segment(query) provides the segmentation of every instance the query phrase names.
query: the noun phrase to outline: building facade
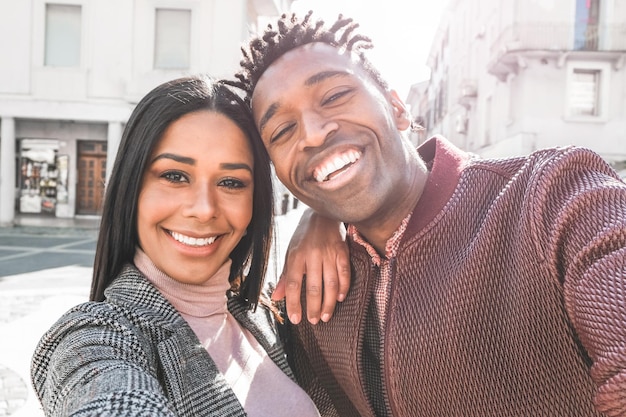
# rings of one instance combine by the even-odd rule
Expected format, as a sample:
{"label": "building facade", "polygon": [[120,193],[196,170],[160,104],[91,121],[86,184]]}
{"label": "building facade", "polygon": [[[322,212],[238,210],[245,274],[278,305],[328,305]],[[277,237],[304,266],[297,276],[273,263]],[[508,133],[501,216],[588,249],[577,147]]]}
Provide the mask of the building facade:
{"label": "building facade", "polygon": [[112,166],[125,123],[139,99],[159,83],[189,74],[207,73],[217,77],[232,77],[238,66],[241,44],[269,16],[275,16],[289,9],[292,0],[21,0],[0,2],[0,225],[12,224],[17,214],[66,217],[99,215],[105,183]]}
{"label": "building facade", "polygon": [[594,149],[626,177],[626,2],[618,0],[514,0],[503,2],[496,0],[450,0],[432,45],[428,61],[432,76],[428,82],[414,85],[407,100],[414,116],[427,130],[414,138],[418,142],[433,134],[442,134],[462,148],[487,157],[520,155],[545,147],[573,144]]}

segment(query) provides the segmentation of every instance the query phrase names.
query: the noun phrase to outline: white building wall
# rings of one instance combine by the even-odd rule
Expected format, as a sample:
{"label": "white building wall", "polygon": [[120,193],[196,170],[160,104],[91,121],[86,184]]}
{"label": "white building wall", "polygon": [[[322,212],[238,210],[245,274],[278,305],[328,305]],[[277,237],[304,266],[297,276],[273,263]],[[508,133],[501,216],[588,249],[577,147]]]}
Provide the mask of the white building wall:
{"label": "white building wall", "polygon": [[30,1],[19,1],[15,2],[3,1],[0,5],[0,50],[2,54],[0,58],[0,93],[5,94],[28,94],[30,90],[30,67],[32,36],[30,32],[32,5]]}
{"label": "white building wall", "polygon": [[[107,144],[107,176],[114,158],[124,125],[134,106],[148,91],[164,81],[190,74],[207,73],[219,78],[231,77],[238,68],[241,44],[257,26],[264,16],[275,16],[289,9],[292,0],[21,0],[0,2],[0,125],[5,124],[0,130],[0,174],[0,224],[11,224],[19,210],[20,191],[20,142],[26,138],[52,142],[58,154],[69,155],[69,198],[58,205],[52,214],[61,217],[77,216],[77,145],[79,140],[89,140]],[[46,7],[49,4],[81,6],[80,62],[75,68],[45,66]],[[155,10],[160,8],[191,10],[189,67],[181,70],[154,69],[155,27]],[[8,140],[16,146],[9,146]]]}
{"label": "white building wall", "polygon": [[[543,147],[572,144],[591,148],[613,163],[626,163],[626,58],[626,3],[616,0],[601,0],[599,40],[597,50],[574,51],[574,23],[576,15],[576,2],[571,0],[519,0],[503,2],[496,0],[450,0],[432,47],[428,63],[431,68],[431,79],[424,95],[413,99],[428,101],[428,111],[436,107],[436,92],[447,82],[448,96],[442,116],[428,124],[428,134],[443,134],[460,146],[486,156],[503,156],[524,154]],[[574,68],[591,68],[601,71],[600,100],[600,115],[596,117],[572,117],[568,106]],[[449,33],[448,45],[440,34]],[[420,107],[410,102],[412,110]]]}

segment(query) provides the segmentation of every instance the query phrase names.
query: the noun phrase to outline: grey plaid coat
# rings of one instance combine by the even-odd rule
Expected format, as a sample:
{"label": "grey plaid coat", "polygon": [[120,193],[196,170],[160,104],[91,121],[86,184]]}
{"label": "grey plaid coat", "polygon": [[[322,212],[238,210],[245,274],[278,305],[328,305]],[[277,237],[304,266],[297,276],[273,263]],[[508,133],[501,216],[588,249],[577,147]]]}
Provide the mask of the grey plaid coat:
{"label": "grey plaid coat", "polygon": [[[47,416],[246,416],[245,411],[208,354],[184,319],[148,280],[133,266],[127,266],[105,292],[106,302],[88,302],[74,307],[61,317],[41,339],[33,356],[31,370],[32,383]],[[293,379],[279,338],[272,313],[260,305],[255,312],[249,310],[235,298],[229,296],[228,309],[240,323],[253,334],[277,365]]]}

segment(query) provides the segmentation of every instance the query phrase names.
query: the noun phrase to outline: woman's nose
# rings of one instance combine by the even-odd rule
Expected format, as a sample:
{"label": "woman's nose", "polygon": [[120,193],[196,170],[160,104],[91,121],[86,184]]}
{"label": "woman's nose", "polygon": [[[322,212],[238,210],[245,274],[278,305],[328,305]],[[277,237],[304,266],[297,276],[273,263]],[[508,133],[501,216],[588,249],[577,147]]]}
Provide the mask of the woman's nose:
{"label": "woman's nose", "polygon": [[205,184],[206,185],[194,187],[193,191],[191,191],[183,214],[188,217],[192,217],[197,219],[201,222],[207,222],[214,218],[219,214],[219,210],[216,196],[209,186]]}

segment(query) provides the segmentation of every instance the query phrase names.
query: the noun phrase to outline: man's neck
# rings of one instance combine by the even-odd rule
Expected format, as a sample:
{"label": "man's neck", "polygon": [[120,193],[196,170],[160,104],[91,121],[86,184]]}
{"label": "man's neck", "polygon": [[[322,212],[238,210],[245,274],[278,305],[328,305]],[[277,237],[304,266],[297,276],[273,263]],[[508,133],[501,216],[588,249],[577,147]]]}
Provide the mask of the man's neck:
{"label": "man's neck", "polygon": [[413,211],[419,200],[425,187],[429,172],[426,166],[421,159],[409,165],[407,171],[406,182],[399,185],[396,191],[400,197],[395,203],[385,207],[385,211],[377,213],[365,221],[353,224],[359,232],[376,250],[379,254],[384,255],[386,248],[386,244],[389,239],[400,226],[403,220]]}

